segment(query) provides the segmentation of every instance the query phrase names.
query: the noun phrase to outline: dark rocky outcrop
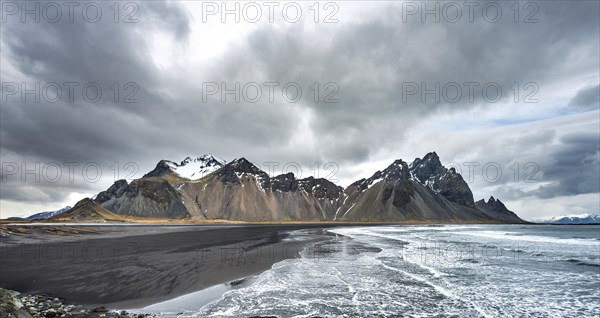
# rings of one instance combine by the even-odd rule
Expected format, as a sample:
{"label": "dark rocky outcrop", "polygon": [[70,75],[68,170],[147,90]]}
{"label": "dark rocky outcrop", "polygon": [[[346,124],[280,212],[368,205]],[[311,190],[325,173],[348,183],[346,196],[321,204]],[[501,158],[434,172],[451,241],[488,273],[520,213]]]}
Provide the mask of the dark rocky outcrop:
{"label": "dark rocky outcrop", "polygon": [[153,170],[144,175],[143,178],[155,177],[159,177],[163,176],[167,174],[171,174],[173,171],[171,170],[171,166],[175,164],[174,162],[166,160],[161,160],[156,166]]}
{"label": "dark rocky outcrop", "polygon": [[129,184],[124,180],[119,180],[106,190],[98,194],[95,201],[105,208],[118,214],[123,215],[145,217],[168,218],[184,218],[188,216],[188,211],[183,202],[181,194],[167,180],[153,177],[148,177],[134,180]]}
{"label": "dark rocky outcrop", "polygon": [[112,311],[102,307],[90,309],[80,305],[69,304],[65,304],[63,299],[61,299],[43,294],[38,294],[22,293],[6,289],[0,288],[0,318],[26,318],[53,317],[102,318],[139,318],[152,317],[148,314],[134,313],[129,313],[125,311]]}
{"label": "dark rocky outcrop", "polygon": [[527,223],[521,219],[513,212],[507,209],[505,205],[500,201],[491,196],[487,202],[483,198],[475,203],[476,207],[490,217],[499,220],[507,222],[516,223]]}
{"label": "dark rocky outcrop", "polygon": [[454,168],[446,169],[441,163],[438,156],[434,151],[426,155],[423,159],[417,158],[410,164],[410,169],[415,178],[428,187],[442,195],[450,201],[468,207],[475,208],[473,195],[468,185],[463,179],[461,175],[457,173]]}
{"label": "dark rocky outcrop", "polygon": [[335,200],[339,199],[342,194],[343,196],[343,188],[337,185],[326,179],[320,178],[309,177],[307,178],[298,180],[298,187],[317,198],[322,199],[326,198],[328,199]]}
{"label": "dark rocky outcrop", "polygon": [[410,169],[413,174],[420,182],[424,183],[432,177],[443,175],[447,169],[444,168],[436,152],[432,152],[425,155],[423,159],[417,158],[410,164]]}
{"label": "dark rocky outcrop", "polygon": [[267,173],[263,171],[250,162],[244,158],[239,158],[225,165],[220,169],[216,171],[216,175],[218,180],[226,184],[231,183],[240,184],[242,177],[247,176],[252,176],[260,183],[263,188],[270,188],[270,179]]}
{"label": "dark rocky outcrop", "polygon": [[[31,313],[26,309],[30,308],[25,307],[21,301],[17,296],[20,293],[13,291],[9,290],[0,288],[0,318],[10,318],[14,317],[19,318],[30,318],[32,317]],[[34,308],[36,314],[38,309]]]}
{"label": "dark rocky outcrop", "polygon": [[286,173],[288,174],[283,174],[275,177],[271,179],[271,191],[291,192],[296,191],[299,189],[298,185],[298,181],[295,177],[293,173]]}
{"label": "dark rocky outcrop", "polygon": [[106,190],[101,192],[96,196],[95,201],[101,204],[109,200],[113,197],[120,197],[126,189],[127,184],[128,184],[126,180],[120,179],[122,180],[118,180]]}

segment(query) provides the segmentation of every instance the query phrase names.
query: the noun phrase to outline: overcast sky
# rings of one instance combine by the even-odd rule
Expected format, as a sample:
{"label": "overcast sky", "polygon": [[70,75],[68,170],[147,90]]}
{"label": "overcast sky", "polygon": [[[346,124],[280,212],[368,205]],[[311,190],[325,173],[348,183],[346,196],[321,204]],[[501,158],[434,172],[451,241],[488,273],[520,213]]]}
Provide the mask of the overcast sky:
{"label": "overcast sky", "polygon": [[3,0],[0,47],[2,92],[0,119],[2,175],[0,206],[1,218],[60,208],[103,190],[119,178],[140,178],[162,159],[177,160],[209,153],[227,160],[243,156],[267,171],[276,161],[275,174],[301,167],[301,177],[314,176],[327,177],[345,186],[358,179],[369,176],[399,158],[409,162],[435,150],[445,165],[457,167],[472,188],[476,200],[493,195],[522,217],[528,219],[600,211],[599,6],[598,1],[492,2],[476,1],[471,6],[461,2],[398,2],[322,2],[317,8],[312,1],[287,3],[239,2],[222,9],[219,2],[118,2],[78,2],[71,8],[60,2],[40,2],[39,7]]}

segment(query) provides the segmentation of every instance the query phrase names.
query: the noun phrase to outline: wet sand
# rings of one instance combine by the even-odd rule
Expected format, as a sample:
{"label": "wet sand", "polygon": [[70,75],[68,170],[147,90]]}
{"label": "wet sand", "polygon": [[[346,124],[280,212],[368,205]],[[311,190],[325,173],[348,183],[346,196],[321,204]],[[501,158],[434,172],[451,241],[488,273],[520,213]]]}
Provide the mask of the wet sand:
{"label": "wet sand", "polygon": [[[48,234],[43,227],[28,229],[29,233],[12,235],[7,238],[0,238],[0,287],[31,293],[42,293],[61,298],[70,303],[85,305],[90,307],[103,306],[110,308],[138,308],[259,273],[270,268],[275,263],[287,258],[297,257],[306,244],[327,239],[319,234],[324,225],[258,225],[162,226],[115,226],[87,227],[77,226],[78,234],[66,233],[62,235]],[[301,229],[313,229],[299,232],[290,232]]]}

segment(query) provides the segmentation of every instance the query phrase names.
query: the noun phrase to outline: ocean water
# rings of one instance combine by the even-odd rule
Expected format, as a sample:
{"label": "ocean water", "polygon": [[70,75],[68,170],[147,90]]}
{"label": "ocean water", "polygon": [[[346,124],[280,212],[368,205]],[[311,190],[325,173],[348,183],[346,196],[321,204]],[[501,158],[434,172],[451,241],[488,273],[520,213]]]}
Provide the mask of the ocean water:
{"label": "ocean water", "polygon": [[271,269],[225,290],[217,285],[221,294],[206,301],[195,300],[193,295],[188,296],[185,307],[160,312],[161,316],[196,317],[239,317],[262,316],[293,317],[573,317],[600,317],[600,226],[490,225],[442,225],[438,226],[389,226],[333,228],[331,239],[308,246],[302,250],[301,257],[276,263]]}

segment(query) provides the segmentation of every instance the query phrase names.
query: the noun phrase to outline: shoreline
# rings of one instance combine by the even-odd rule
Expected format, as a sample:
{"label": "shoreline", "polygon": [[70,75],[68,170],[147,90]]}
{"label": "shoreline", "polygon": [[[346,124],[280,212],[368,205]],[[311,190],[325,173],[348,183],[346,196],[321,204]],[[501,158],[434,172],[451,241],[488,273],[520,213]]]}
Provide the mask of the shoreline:
{"label": "shoreline", "polygon": [[297,225],[213,226],[163,228],[156,226],[154,234],[137,233],[135,227],[117,229],[103,226],[87,234],[57,236],[53,234],[39,232],[26,234],[30,239],[15,239],[8,244],[5,238],[0,240],[0,263],[3,269],[0,275],[0,287],[26,294],[43,294],[62,299],[66,303],[92,308],[138,309],[222,284],[258,274],[284,259],[298,257],[298,253],[308,244],[327,239],[322,234],[323,225]]}
{"label": "shoreline", "polygon": [[17,291],[0,288],[0,311],[1,317],[32,318],[72,317],[79,318],[139,318],[154,317],[157,315],[139,312],[130,312],[123,310],[110,310],[104,307],[99,307],[91,309],[78,305],[67,304],[61,299],[43,294],[33,294],[21,293]]}
{"label": "shoreline", "polygon": [[144,226],[166,226],[170,225],[175,226],[232,225],[338,225],[342,226],[349,225],[402,225],[457,224],[544,224],[525,221],[524,223],[516,222],[507,222],[491,220],[486,222],[479,220],[466,221],[464,220],[417,220],[392,221],[309,221],[300,220],[298,221],[252,221],[230,220],[219,219],[211,220],[203,220],[197,221],[189,219],[150,219],[139,218],[126,221],[113,221],[109,220],[102,222],[88,222],[83,221],[75,222],[71,220],[57,220],[53,221],[45,220],[18,220],[0,219],[0,225],[46,225],[50,226],[54,225],[67,224],[73,225],[84,224],[108,225],[121,226],[135,225]]}

